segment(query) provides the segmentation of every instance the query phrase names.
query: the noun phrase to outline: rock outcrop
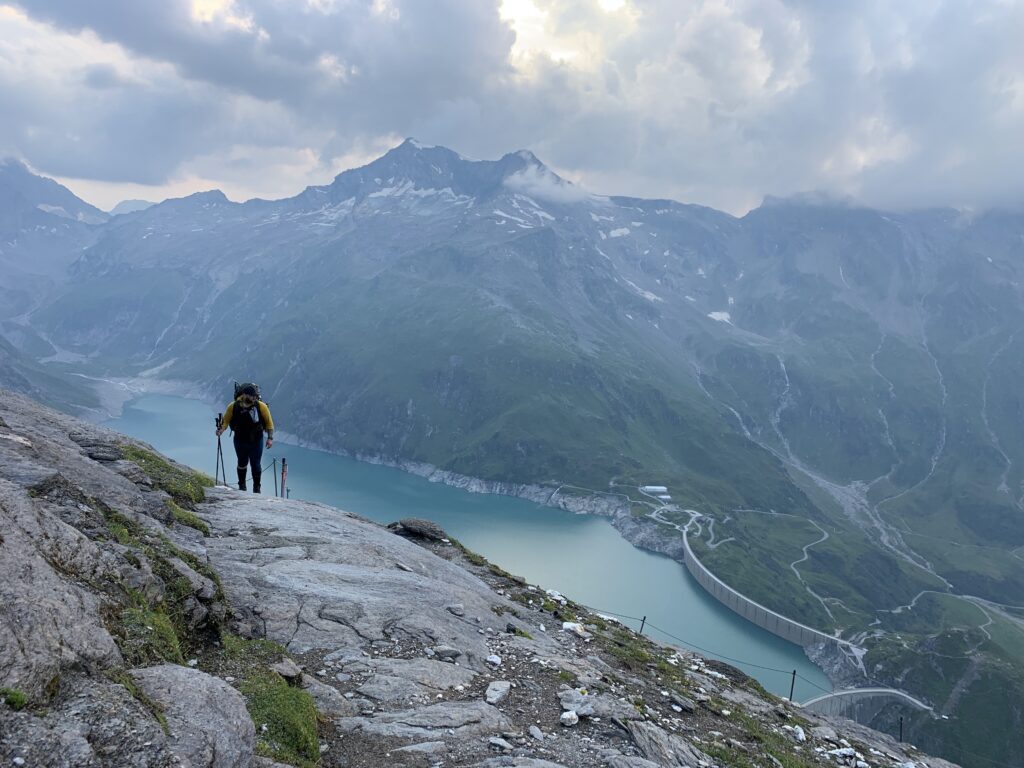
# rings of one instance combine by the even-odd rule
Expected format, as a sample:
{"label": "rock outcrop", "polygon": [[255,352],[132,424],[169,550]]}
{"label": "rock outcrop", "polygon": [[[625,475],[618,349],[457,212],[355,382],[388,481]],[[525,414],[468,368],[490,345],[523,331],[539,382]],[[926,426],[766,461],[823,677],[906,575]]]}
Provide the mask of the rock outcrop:
{"label": "rock outcrop", "polygon": [[0,390],[0,764],[39,766],[266,766],[281,763],[330,766],[514,766],[540,768],[766,765],[950,766],[872,731],[814,716],[766,694],[744,674],[720,664],[712,676],[698,656],[658,645],[486,562],[422,520],[397,526],[402,536],[353,514],[321,505],[203,487],[203,478],[121,435],[70,418]]}

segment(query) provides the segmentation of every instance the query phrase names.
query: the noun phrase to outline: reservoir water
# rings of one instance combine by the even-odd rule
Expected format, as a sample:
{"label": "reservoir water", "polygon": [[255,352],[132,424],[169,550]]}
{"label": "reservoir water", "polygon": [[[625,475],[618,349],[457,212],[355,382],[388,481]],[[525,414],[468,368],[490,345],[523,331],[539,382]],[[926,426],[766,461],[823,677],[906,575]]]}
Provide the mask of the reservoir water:
{"label": "reservoir water", "polygon": [[[291,497],[327,503],[384,524],[411,515],[431,519],[469,547],[505,569],[547,589],[554,589],[598,611],[648,619],[644,634],[728,661],[760,681],[766,690],[788,697],[792,670],[798,671],[794,698],[801,702],[832,688],[826,676],[804,656],[802,649],[745,621],[710,597],[677,561],[635,548],[618,534],[605,519],[545,507],[517,498],[466,492],[391,468],[362,463],[320,451],[278,442],[264,456],[265,465],[275,457],[288,459]],[[212,475],[215,467],[214,409],[200,401],[162,395],[146,395],[127,403],[121,416],[105,425],[147,442],[166,455]],[[229,481],[233,481],[235,459],[229,438],[223,443]],[[274,484],[268,472],[263,480],[264,493],[273,493]],[[640,622],[623,620],[635,630]]]}

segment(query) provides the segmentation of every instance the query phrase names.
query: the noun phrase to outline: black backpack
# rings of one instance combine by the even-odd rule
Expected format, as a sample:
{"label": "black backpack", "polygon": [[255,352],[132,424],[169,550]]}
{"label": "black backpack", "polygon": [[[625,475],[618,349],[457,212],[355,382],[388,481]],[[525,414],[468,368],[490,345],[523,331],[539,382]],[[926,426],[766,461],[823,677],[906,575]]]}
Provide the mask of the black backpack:
{"label": "black backpack", "polygon": [[247,390],[254,390],[257,401],[262,400],[260,392],[260,388],[258,384],[250,382],[242,382],[234,381],[234,399],[236,399]]}

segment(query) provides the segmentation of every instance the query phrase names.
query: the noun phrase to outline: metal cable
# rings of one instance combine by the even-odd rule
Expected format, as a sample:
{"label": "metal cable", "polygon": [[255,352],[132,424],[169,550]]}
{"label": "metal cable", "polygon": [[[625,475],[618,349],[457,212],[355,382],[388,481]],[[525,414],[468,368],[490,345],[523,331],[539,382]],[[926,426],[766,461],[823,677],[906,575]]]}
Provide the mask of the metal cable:
{"label": "metal cable", "polygon": [[[793,674],[793,670],[788,670],[771,667],[717,653],[713,651],[679,637],[651,623],[650,621],[645,621],[646,626],[690,648],[723,660],[762,670],[780,673],[788,676]],[[625,615],[588,606],[583,606],[596,613],[641,622],[644,618]],[[826,693],[833,693],[835,689],[826,689],[803,676],[797,673],[797,677],[812,686]]]}

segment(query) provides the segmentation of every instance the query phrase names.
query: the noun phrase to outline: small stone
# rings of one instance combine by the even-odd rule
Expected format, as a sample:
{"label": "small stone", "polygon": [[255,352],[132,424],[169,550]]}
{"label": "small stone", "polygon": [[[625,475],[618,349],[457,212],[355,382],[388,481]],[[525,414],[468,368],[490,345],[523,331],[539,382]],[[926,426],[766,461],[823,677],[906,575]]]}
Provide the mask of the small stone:
{"label": "small stone", "polygon": [[496,747],[504,751],[510,751],[514,748],[509,742],[502,738],[498,737],[491,737],[489,740],[489,744],[494,747]]}
{"label": "small stone", "polygon": [[23,758],[19,757],[15,757],[12,761],[14,765],[19,766],[23,766],[25,765],[25,761]]}
{"label": "small stone", "polygon": [[798,725],[793,727],[792,732],[794,737],[796,741],[802,743],[806,741],[806,734],[801,726]]}
{"label": "small stone", "polygon": [[456,616],[461,617],[465,615],[464,604],[458,603],[457,604],[453,604],[446,607],[447,611]]}
{"label": "small stone", "polygon": [[535,725],[531,725],[528,730],[531,737],[539,741],[543,741],[544,737],[543,733],[539,727]]}
{"label": "small stone", "polygon": [[489,684],[486,691],[485,698],[487,704],[496,705],[506,698],[511,688],[511,683],[507,681],[494,681]]}
{"label": "small stone", "polygon": [[500,656],[496,654],[492,654],[486,657],[486,662],[496,667],[502,665],[502,660]]}
{"label": "small stone", "polygon": [[187,665],[192,668],[195,668],[198,664],[198,659],[193,658],[187,661]]}
{"label": "small stone", "polygon": [[301,669],[291,658],[286,658],[269,666],[270,670],[278,674],[287,679],[298,679],[302,673]]}
{"label": "small stone", "polygon": [[433,652],[440,660],[452,662],[458,657],[462,655],[461,651],[455,648],[448,646],[434,646]]}
{"label": "small stone", "polygon": [[576,725],[579,721],[579,717],[575,711],[565,711],[560,717],[560,722],[562,726],[569,727]]}

